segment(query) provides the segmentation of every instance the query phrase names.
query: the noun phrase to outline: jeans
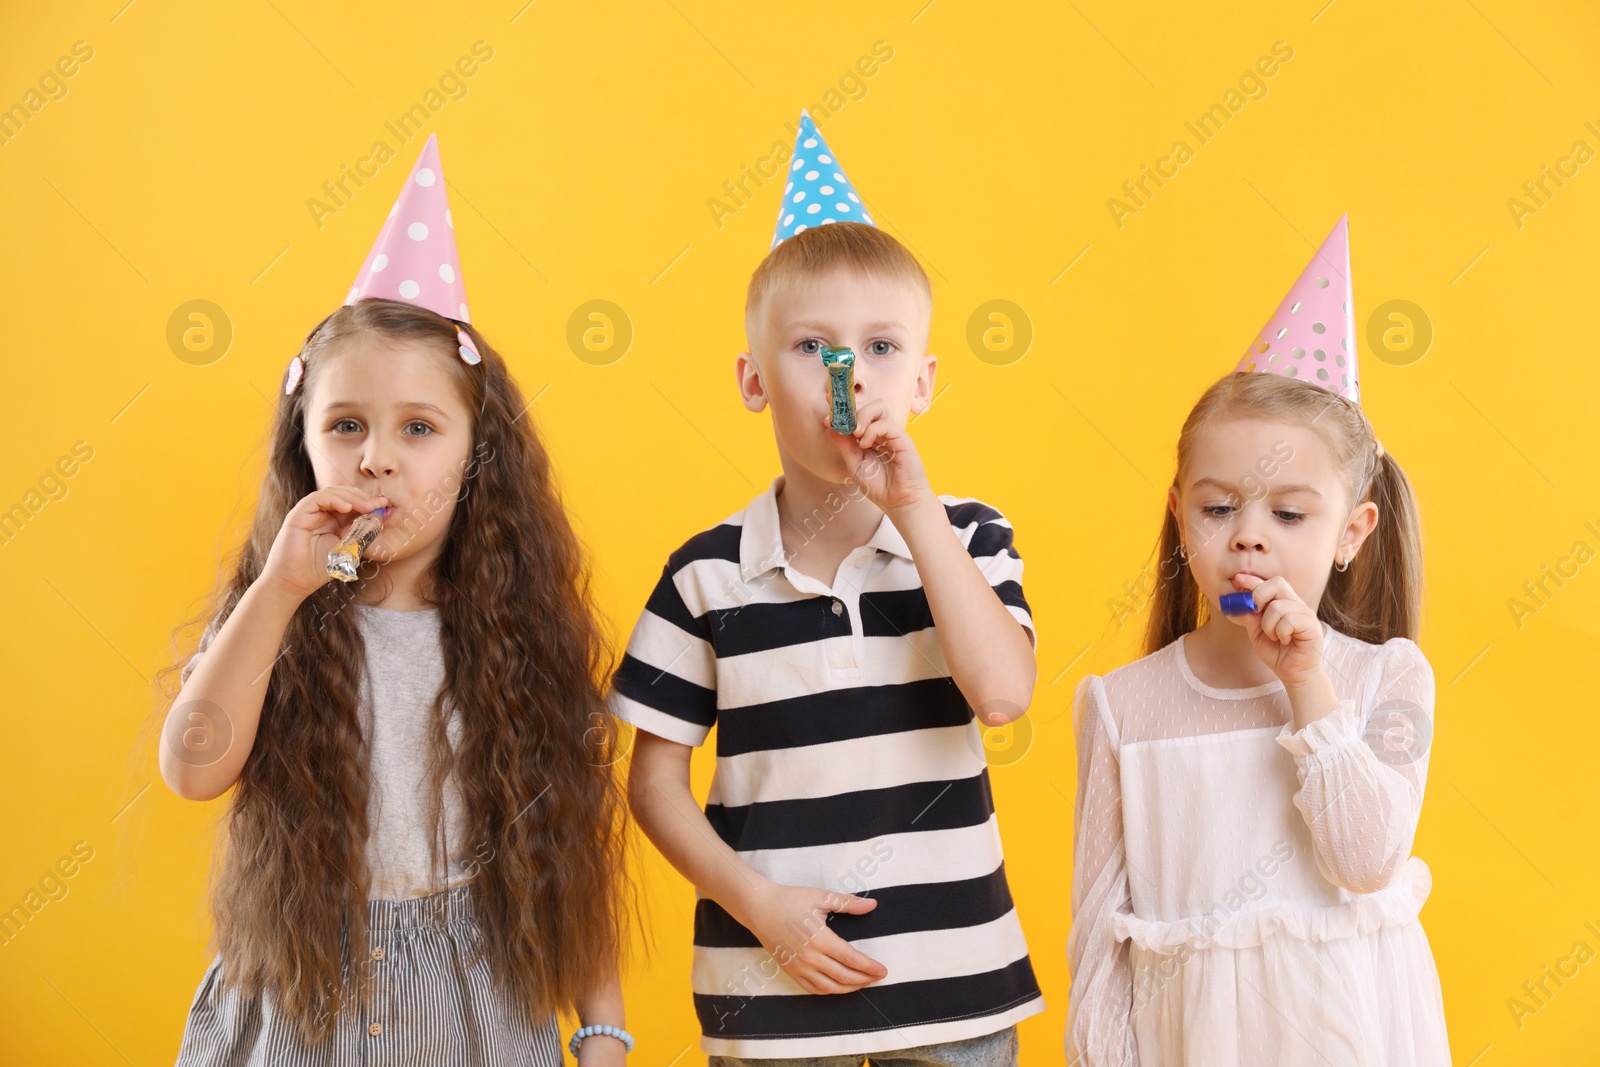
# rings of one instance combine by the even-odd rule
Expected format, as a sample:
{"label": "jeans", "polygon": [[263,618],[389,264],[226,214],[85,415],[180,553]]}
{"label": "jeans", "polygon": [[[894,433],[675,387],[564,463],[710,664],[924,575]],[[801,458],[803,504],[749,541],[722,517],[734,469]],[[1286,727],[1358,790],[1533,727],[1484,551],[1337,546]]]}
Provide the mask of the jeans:
{"label": "jeans", "polygon": [[1018,1060],[1017,1026],[1013,1025],[995,1033],[974,1038],[882,1052],[827,1056],[810,1058],[752,1058],[709,1056],[709,1067],[861,1067],[868,1059],[874,1067],[1016,1067]]}

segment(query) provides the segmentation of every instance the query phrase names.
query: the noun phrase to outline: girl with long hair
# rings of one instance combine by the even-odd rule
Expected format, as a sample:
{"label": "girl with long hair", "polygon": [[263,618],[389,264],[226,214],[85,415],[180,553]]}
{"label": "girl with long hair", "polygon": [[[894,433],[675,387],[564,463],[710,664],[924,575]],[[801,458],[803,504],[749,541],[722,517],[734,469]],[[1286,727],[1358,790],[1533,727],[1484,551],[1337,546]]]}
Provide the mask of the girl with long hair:
{"label": "girl with long hair", "polygon": [[[181,666],[182,688],[167,708],[159,759],[164,780],[182,797],[206,801],[231,790],[212,894],[217,955],[198,987],[185,1028],[178,1064],[560,1064],[557,1014],[574,1010],[586,1026],[573,1039],[583,1067],[617,1067],[628,1047],[618,970],[627,938],[624,805],[613,772],[615,735],[604,728],[603,682],[610,665],[582,551],[564,510],[550,460],[504,361],[465,317],[465,303],[418,300],[415,282],[399,280],[401,299],[359,294],[318,324],[291,365],[270,431],[270,457],[251,529],[216,594],[200,649]],[[391,508],[351,583],[329,580],[328,554],[358,515]],[[437,183],[437,154],[431,141],[407,188]],[[363,274],[390,268],[420,276],[382,254],[388,225]],[[418,206],[401,194],[399,238]]]}

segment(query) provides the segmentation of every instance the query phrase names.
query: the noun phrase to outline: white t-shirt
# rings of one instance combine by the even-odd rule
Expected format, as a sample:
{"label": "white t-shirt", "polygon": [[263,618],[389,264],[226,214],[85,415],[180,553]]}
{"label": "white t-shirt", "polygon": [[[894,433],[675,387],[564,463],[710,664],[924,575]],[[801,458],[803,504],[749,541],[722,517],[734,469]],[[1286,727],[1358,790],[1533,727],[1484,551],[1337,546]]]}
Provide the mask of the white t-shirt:
{"label": "white t-shirt", "polygon": [[[352,603],[350,607],[367,647],[359,714],[370,743],[369,836],[365,848],[371,876],[369,899],[400,900],[427,895],[471,879],[471,850],[463,841],[463,805],[455,777],[446,782],[441,801],[440,824],[445,835],[448,870],[442,883],[430,872],[428,799],[431,786],[429,766],[431,705],[444,680],[439,610],[400,611]],[[209,629],[181,676],[185,682],[216,632]],[[447,731],[452,744],[459,743],[460,718],[452,717]]]}

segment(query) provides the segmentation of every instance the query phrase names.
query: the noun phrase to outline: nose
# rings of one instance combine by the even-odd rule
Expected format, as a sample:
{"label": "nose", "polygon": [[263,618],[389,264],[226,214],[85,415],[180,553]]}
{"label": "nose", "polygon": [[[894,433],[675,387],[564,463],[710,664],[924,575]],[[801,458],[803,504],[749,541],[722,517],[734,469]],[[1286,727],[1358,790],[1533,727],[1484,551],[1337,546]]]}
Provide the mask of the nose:
{"label": "nose", "polygon": [[363,453],[361,461],[361,472],[369,478],[392,477],[396,472],[393,461],[386,448],[374,439],[369,439],[369,443]]}
{"label": "nose", "polygon": [[1238,522],[1232,534],[1231,545],[1236,552],[1267,551],[1268,545],[1262,529],[1262,520],[1257,508],[1246,506],[1240,510]]}

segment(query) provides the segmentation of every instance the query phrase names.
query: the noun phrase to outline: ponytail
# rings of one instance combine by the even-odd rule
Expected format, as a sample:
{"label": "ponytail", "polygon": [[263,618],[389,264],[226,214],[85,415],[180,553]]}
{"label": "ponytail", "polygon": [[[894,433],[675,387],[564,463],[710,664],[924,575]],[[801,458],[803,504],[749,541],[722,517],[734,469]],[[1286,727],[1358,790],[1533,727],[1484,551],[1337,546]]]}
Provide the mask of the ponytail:
{"label": "ponytail", "polygon": [[1416,640],[1420,631],[1421,599],[1423,582],[1419,508],[1411,483],[1391,453],[1377,455],[1367,498],[1378,506],[1378,523],[1344,573],[1334,568],[1319,607],[1318,616],[1336,630],[1369,643],[1381,644],[1396,636]]}

